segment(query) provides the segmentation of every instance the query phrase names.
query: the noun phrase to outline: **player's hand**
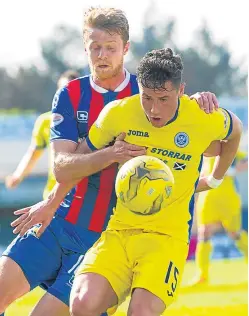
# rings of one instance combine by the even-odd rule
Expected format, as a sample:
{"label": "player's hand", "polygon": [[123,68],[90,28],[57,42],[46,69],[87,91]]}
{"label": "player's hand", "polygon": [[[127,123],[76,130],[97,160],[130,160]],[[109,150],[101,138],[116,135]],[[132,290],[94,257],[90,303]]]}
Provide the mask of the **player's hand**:
{"label": "player's hand", "polygon": [[36,236],[39,238],[51,221],[57,208],[52,205],[49,199],[39,202],[32,206],[21,209],[14,212],[15,215],[20,215],[16,220],[11,223],[11,225],[14,229],[12,233],[17,234],[19,233],[21,237],[22,236],[31,228],[35,225],[37,224],[41,224],[41,225],[37,231]]}
{"label": "player's hand", "polygon": [[15,188],[19,185],[21,181],[20,177],[17,177],[13,174],[9,175],[5,178],[5,184],[6,188],[10,189],[14,189]]}
{"label": "player's hand", "polygon": [[146,148],[141,146],[133,145],[135,144],[130,144],[124,141],[126,135],[125,133],[121,133],[116,139],[114,145],[112,146],[113,156],[115,160],[115,162],[121,163],[122,164],[131,159],[138,156],[145,155],[146,155]]}
{"label": "player's hand", "polygon": [[199,105],[201,109],[205,111],[208,115],[208,113],[212,113],[214,110],[218,110],[219,106],[218,101],[215,95],[216,94],[214,94],[210,92],[198,92],[190,96],[190,99],[195,99]]}

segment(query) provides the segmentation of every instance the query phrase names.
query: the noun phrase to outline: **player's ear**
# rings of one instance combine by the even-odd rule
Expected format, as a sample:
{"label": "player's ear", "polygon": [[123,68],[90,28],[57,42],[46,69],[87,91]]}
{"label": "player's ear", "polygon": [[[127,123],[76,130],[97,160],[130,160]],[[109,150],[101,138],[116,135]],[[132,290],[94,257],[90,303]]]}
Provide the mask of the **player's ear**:
{"label": "player's ear", "polygon": [[179,97],[182,97],[184,93],[186,84],[184,82],[180,84],[179,91]]}
{"label": "player's ear", "polygon": [[126,55],[129,50],[130,46],[130,42],[128,40],[127,42],[124,46],[124,55]]}

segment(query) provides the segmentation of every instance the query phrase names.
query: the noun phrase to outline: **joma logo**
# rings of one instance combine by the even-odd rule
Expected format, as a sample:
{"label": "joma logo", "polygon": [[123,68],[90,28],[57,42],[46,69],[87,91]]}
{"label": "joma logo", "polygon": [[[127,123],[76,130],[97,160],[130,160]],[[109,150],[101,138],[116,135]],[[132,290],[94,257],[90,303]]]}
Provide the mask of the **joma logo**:
{"label": "joma logo", "polygon": [[131,135],[133,136],[148,137],[149,137],[149,136],[148,132],[139,131],[135,130],[129,130],[128,134],[126,135],[131,136]]}

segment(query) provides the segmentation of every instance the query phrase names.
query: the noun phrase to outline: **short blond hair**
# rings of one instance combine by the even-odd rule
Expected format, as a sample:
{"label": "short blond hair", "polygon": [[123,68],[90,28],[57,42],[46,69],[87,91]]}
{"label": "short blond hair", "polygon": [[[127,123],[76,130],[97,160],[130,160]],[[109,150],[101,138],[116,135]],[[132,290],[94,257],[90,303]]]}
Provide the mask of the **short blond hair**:
{"label": "short blond hair", "polygon": [[83,32],[83,37],[85,41],[87,33],[87,28],[96,28],[112,33],[120,34],[125,45],[129,39],[129,24],[124,12],[122,10],[114,8],[91,7],[86,11],[84,15]]}

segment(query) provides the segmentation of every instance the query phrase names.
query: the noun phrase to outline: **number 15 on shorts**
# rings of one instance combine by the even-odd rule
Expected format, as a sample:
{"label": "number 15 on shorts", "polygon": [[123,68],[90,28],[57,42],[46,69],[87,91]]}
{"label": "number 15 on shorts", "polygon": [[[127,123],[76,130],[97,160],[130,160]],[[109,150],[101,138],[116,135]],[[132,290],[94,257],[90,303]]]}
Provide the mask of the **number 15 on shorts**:
{"label": "number 15 on shorts", "polygon": [[[168,284],[171,282],[171,291],[169,290],[167,290],[168,297],[169,296],[173,297],[175,291],[177,287],[179,271],[176,266],[175,267],[172,261],[170,261],[169,264],[165,279],[165,283]],[[173,282],[172,280],[173,277]]]}

